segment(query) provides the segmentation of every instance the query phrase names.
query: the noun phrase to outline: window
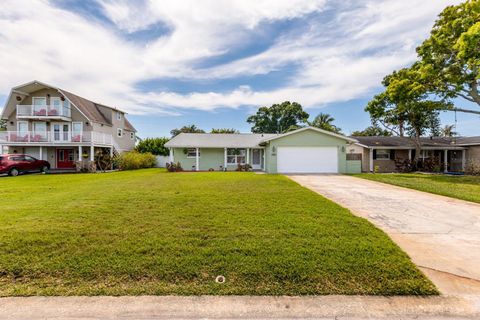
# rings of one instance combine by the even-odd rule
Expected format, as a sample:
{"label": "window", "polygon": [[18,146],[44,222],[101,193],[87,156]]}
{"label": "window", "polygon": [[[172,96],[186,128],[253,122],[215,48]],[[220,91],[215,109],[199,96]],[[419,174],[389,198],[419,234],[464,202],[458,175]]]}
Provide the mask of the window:
{"label": "window", "polygon": [[28,122],[24,121],[18,121],[17,126],[18,131],[17,129],[19,135],[23,136],[28,134]]}
{"label": "window", "polygon": [[119,113],[117,110],[116,114],[117,120],[121,120],[122,119],[122,115],[120,111]]}
{"label": "window", "polygon": [[244,149],[227,149],[227,164],[245,164],[246,154],[246,150]]}
{"label": "window", "polygon": [[[196,148],[188,148],[187,151],[187,158],[196,158]],[[199,158],[200,156],[200,151],[199,149],[198,156]]]}
{"label": "window", "polygon": [[119,128],[118,130],[117,128],[117,135],[118,137],[122,137],[123,135],[123,130]]}
{"label": "window", "polygon": [[390,150],[384,150],[378,149],[380,150],[376,150],[376,160],[390,160]]}
{"label": "window", "polygon": [[130,135],[131,140],[134,140],[135,138],[135,133],[133,132],[131,132]]}
{"label": "window", "polygon": [[36,141],[40,141],[46,139],[47,135],[47,127],[46,122],[34,122],[33,125],[33,140]]}
{"label": "window", "polygon": [[25,155],[24,160],[30,162],[34,162],[37,160],[35,159],[34,158],[29,156],[26,156]]}
{"label": "window", "polygon": [[72,142],[81,142],[82,138],[83,130],[83,123],[81,122],[72,122]]}

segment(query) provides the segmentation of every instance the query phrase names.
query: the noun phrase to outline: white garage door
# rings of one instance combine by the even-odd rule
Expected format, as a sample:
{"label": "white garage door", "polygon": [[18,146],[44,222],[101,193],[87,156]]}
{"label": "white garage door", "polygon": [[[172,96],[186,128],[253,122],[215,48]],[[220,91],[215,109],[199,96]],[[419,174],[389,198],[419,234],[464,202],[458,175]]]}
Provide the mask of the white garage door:
{"label": "white garage door", "polygon": [[277,156],[277,171],[280,173],[338,173],[338,152],[336,147],[278,147]]}

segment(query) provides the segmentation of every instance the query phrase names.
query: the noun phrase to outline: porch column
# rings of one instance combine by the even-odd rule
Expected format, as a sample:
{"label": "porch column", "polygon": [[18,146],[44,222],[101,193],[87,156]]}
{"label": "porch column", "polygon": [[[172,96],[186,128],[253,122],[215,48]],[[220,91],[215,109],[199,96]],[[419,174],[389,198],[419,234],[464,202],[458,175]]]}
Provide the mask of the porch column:
{"label": "porch column", "polygon": [[224,171],[227,171],[227,148],[224,148]]}
{"label": "porch column", "polygon": [[173,149],[171,148],[169,148],[169,161],[172,162],[174,161],[173,153]]}
{"label": "porch column", "polygon": [[78,149],[78,161],[82,161],[82,155],[83,149],[82,151],[82,146],[79,146]]}
{"label": "porch column", "polygon": [[42,160],[43,160],[43,148],[41,145],[39,148],[39,159]]}
{"label": "porch column", "polygon": [[263,171],[266,171],[266,154],[267,148],[265,148],[261,150],[263,157]]}
{"label": "porch column", "polygon": [[462,150],[462,171],[465,172],[466,162],[466,150]]}
{"label": "porch column", "polygon": [[196,167],[195,165],[196,171],[199,171],[199,149],[197,146],[196,151],[196,159],[195,157],[196,163]]}
{"label": "porch column", "polygon": [[411,160],[412,160],[412,151],[410,148],[408,151],[408,159]]}
{"label": "porch column", "polygon": [[250,164],[250,148],[247,148],[246,151],[246,164]]}
{"label": "porch column", "polygon": [[110,157],[112,158],[114,154],[113,151],[113,147],[110,147],[110,151],[109,149],[110,153]]}
{"label": "porch column", "polygon": [[369,171],[372,172],[373,172],[374,167],[373,164],[373,149],[369,149]]}
{"label": "porch column", "polygon": [[0,154],[4,154],[4,146],[2,145],[0,145]]}
{"label": "porch column", "polygon": [[92,161],[93,163],[94,159],[94,146],[92,146],[94,145],[90,146],[90,161]]}
{"label": "porch column", "polygon": [[448,150],[444,150],[444,171],[445,173],[448,172]]}

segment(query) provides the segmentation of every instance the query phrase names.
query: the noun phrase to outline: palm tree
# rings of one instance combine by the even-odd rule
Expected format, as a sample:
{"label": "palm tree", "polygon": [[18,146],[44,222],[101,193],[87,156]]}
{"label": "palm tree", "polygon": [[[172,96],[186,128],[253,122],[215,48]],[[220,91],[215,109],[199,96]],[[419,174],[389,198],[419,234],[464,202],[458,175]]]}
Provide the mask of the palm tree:
{"label": "palm tree", "polygon": [[333,123],[335,120],[332,116],[326,113],[319,113],[314,119],[313,121],[308,124],[311,126],[316,127],[324,130],[331,131],[336,133],[340,133],[341,129],[334,125]]}
{"label": "palm tree", "polygon": [[458,134],[454,131],[455,127],[454,125],[445,125],[441,130],[440,135],[443,137],[452,137],[457,135]]}

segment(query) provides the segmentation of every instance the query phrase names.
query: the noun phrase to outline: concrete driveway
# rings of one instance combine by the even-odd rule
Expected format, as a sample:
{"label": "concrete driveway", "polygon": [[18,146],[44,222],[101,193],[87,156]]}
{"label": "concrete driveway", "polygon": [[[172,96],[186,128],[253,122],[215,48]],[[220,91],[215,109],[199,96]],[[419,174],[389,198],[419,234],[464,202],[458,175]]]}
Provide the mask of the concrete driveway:
{"label": "concrete driveway", "polygon": [[351,210],[354,214],[366,218],[389,235],[412,259],[443,293],[455,294],[462,293],[480,294],[480,205],[469,202],[371,181],[349,176],[337,175],[288,175],[291,179]]}

